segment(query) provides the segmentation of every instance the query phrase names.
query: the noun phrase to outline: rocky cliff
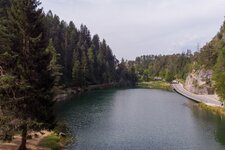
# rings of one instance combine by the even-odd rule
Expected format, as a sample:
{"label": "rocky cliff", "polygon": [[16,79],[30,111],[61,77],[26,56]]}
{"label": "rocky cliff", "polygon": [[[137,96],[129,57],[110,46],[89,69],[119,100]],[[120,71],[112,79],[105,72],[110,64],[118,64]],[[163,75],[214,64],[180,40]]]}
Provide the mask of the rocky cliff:
{"label": "rocky cliff", "polygon": [[212,70],[200,69],[202,70],[194,70],[187,76],[184,87],[189,91],[196,94],[207,94],[211,95],[214,94],[214,88],[212,86]]}

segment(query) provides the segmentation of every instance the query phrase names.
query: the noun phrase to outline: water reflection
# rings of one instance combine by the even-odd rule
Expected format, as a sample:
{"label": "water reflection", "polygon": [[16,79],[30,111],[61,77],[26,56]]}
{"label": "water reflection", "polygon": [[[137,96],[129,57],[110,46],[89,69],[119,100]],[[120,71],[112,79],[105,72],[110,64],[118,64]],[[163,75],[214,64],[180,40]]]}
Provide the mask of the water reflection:
{"label": "water reflection", "polygon": [[[191,109],[193,111],[193,115],[194,115],[196,119],[202,120],[205,124],[209,124],[215,127],[213,132],[215,137],[215,140],[222,144],[224,147],[225,145],[225,118],[222,116],[211,112],[206,110],[204,110],[198,107],[197,104],[193,104],[193,103],[188,105]],[[204,125],[202,127],[203,129],[206,128]]]}
{"label": "water reflection", "polygon": [[193,102],[175,93],[157,90],[141,89],[127,89],[123,90],[106,90],[94,91],[79,97],[75,97],[63,102],[57,104],[56,111],[58,115],[58,119],[65,121],[70,129],[73,135],[77,137],[78,141],[67,149],[94,149],[99,150],[103,149],[122,150],[127,149],[131,150],[140,149],[155,149],[166,150],[170,149],[177,150],[186,149],[195,150],[220,150],[224,149],[225,135],[224,137],[225,129],[225,123],[223,117],[222,119],[218,116],[202,110],[195,106]]}

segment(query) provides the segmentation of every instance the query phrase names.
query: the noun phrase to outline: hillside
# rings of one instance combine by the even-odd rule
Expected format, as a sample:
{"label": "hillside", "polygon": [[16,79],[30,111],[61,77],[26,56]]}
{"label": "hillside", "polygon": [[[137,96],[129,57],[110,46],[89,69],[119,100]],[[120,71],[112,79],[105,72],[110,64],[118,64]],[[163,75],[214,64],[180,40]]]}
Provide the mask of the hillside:
{"label": "hillside", "polygon": [[194,62],[192,63],[193,67],[191,71],[186,79],[185,86],[189,91],[199,94],[212,94],[216,93],[220,98],[221,100],[225,98],[224,93],[225,88],[224,79],[225,81],[224,75],[224,71],[225,61],[224,63],[225,53],[225,23],[223,23],[223,24],[220,29],[220,30],[212,40],[203,47],[200,51],[195,53],[194,56]]}
{"label": "hillside", "polygon": [[190,50],[185,53],[180,54],[164,55],[146,55],[139,57],[137,57],[135,61],[130,61],[126,63],[130,64],[134,64],[136,71],[140,81],[149,81],[157,79],[163,79],[167,81],[171,81],[174,79],[179,79],[183,80],[185,84],[185,88],[190,91],[197,94],[217,94],[221,99],[225,99],[225,93],[224,95],[225,86],[225,82],[224,84],[225,78],[225,21],[219,31],[213,39],[204,46],[199,51],[192,54]]}

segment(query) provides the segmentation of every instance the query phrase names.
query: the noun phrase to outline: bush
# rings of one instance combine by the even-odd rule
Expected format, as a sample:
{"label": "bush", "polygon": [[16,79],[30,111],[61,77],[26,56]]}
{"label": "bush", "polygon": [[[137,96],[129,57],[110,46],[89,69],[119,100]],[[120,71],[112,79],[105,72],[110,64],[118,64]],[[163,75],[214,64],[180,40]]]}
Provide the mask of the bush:
{"label": "bush", "polygon": [[59,145],[60,139],[57,135],[53,134],[52,134],[48,136],[43,138],[40,142],[39,145],[42,147],[49,148],[51,150],[60,150],[61,148],[60,143]]}

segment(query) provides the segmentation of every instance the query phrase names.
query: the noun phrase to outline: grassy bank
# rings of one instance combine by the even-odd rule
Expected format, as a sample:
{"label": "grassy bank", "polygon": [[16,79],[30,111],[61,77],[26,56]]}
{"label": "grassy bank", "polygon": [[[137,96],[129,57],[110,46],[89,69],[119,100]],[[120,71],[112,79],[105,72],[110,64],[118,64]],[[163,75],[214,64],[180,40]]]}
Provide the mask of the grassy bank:
{"label": "grassy bank", "polygon": [[161,89],[165,90],[170,91],[172,90],[170,84],[170,83],[163,81],[151,81],[147,82],[142,82],[138,83],[138,87],[141,88],[146,88],[157,89]]}
{"label": "grassy bank", "polygon": [[55,134],[52,134],[50,135],[46,137],[45,137],[40,141],[39,146],[42,147],[52,150],[59,150],[63,147],[62,146],[60,143],[60,137]]}
{"label": "grassy bank", "polygon": [[65,146],[71,143],[72,142],[72,138],[68,136],[66,136],[64,137],[59,135],[55,133],[53,133],[47,136],[42,139],[41,140],[39,144],[39,146],[50,150],[60,150]]}
{"label": "grassy bank", "polygon": [[201,103],[197,105],[202,109],[213,112],[213,113],[224,116],[225,118],[225,108],[221,107],[214,106],[210,106],[203,103]]}

